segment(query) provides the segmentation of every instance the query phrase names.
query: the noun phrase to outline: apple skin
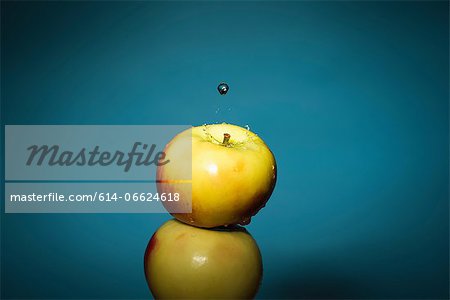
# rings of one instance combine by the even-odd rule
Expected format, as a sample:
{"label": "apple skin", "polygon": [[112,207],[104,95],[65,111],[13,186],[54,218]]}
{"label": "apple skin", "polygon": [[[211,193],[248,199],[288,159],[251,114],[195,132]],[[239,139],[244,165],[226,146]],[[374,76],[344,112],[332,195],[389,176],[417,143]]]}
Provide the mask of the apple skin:
{"label": "apple skin", "polygon": [[[157,188],[159,193],[177,193],[181,195],[179,202],[163,202],[166,209],[176,218],[185,223],[200,227],[209,228],[234,224],[246,225],[259,210],[264,207],[271,195],[275,186],[277,177],[277,168],[275,158],[273,154],[261,138],[247,129],[237,126],[224,123],[194,127],[183,132],[174,137],[166,146],[164,151],[167,158],[175,158],[169,163],[157,167]],[[193,178],[189,189],[178,180],[182,172],[186,178]],[[191,213],[177,213],[184,207],[192,208]],[[229,142],[223,144],[224,134],[230,134]]]}
{"label": "apple skin", "polygon": [[146,279],[151,292],[156,299],[211,299],[215,298],[238,299],[251,299],[257,294],[262,277],[262,259],[258,246],[253,238],[243,227],[235,226],[231,228],[215,229],[205,229],[187,225],[176,220],[169,220],[156,231],[148,243],[144,258],[144,267]]}

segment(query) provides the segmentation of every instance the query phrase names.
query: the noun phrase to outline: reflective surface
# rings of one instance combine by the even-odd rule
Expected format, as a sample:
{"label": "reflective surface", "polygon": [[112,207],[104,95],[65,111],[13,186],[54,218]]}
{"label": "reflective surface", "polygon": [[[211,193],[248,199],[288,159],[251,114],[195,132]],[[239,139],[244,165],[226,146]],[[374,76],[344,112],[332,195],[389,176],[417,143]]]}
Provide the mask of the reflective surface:
{"label": "reflective surface", "polygon": [[234,299],[249,299],[255,296],[261,282],[263,269],[261,256],[258,245],[248,232],[243,227],[235,226],[226,228],[210,229],[203,229],[184,224],[176,220],[170,220],[162,225],[153,235],[148,244],[144,257],[144,269],[148,285],[154,297],[160,299],[172,299],[176,298],[191,299],[213,299],[217,298]]}

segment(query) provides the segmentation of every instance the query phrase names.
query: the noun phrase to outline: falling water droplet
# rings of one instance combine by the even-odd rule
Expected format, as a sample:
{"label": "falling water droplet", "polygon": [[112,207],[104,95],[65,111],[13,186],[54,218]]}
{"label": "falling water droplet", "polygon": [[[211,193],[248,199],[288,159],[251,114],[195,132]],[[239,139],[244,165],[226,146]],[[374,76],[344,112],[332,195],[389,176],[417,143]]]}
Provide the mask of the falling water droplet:
{"label": "falling water droplet", "polygon": [[220,94],[220,95],[224,95],[228,92],[229,88],[228,84],[224,83],[226,82],[222,82],[218,85],[217,89]]}

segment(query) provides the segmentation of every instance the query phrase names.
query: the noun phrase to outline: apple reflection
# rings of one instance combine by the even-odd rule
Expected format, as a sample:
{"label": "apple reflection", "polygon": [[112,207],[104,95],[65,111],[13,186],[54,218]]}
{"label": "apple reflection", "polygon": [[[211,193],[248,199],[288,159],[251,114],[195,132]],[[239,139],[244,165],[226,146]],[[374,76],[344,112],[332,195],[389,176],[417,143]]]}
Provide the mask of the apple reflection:
{"label": "apple reflection", "polygon": [[246,229],[240,226],[235,226],[205,229],[187,225],[174,219],[166,222],[154,233],[148,244],[144,257],[144,269],[147,282],[151,292],[156,299],[190,298],[195,299],[227,298],[232,299],[253,299],[258,290],[262,277],[263,270],[261,253],[256,242]]}

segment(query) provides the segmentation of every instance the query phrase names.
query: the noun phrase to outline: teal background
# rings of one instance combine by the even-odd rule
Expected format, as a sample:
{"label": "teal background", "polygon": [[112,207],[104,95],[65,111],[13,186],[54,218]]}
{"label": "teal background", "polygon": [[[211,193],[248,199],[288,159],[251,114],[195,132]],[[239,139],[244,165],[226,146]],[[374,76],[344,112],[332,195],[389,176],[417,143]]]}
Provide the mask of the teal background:
{"label": "teal background", "polygon": [[[147,2],[1,2],[1,68],[2,124],[199,124],[225,121],[243,126],[247,124],[266,141],[275,154],[279,169],[279,179],[274,193],[268,204],[247,227],[259,244],[264,258],[264,278],[258,298],[426,298],[449,299],[448,158],[449,15],[447,2]],[[148,238],[170,216],[166,214],[95,214],[1,214],[2,259],[2,298],[150,298],[144,278],[142,259]],[[225,81],[231,86],[227,96],[220,96],[215,89],[219,81]]]}

